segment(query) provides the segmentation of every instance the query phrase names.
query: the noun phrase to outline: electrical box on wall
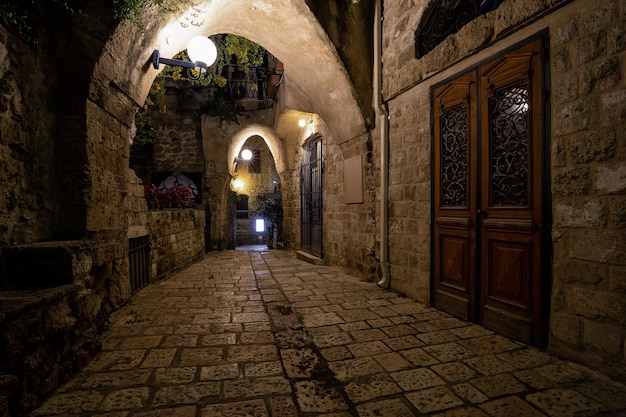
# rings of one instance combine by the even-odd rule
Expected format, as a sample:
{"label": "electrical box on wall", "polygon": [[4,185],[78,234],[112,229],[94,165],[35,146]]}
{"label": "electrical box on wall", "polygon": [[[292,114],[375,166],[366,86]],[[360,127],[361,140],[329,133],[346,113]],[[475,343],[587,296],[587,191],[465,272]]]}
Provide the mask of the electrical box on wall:
{"label": "electrical box on wall", "polygon": [[345,204],[356,204],[363,203],[363,177],[362,154],[354,157],[344,160],[344,186]]}

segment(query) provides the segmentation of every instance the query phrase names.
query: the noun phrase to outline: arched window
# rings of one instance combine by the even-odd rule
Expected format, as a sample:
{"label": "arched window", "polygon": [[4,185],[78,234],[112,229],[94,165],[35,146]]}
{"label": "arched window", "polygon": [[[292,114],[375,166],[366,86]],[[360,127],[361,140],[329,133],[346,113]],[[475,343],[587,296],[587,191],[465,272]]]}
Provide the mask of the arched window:
{"label": "arched window", "polygon": [[445,39],[450,35],[456,33],[466,24],[480,15],[485,14],[497,8],[504,0],[434,0],[425,12],[421,21],[415,34],[416,56],[418,59],[431,51]]}

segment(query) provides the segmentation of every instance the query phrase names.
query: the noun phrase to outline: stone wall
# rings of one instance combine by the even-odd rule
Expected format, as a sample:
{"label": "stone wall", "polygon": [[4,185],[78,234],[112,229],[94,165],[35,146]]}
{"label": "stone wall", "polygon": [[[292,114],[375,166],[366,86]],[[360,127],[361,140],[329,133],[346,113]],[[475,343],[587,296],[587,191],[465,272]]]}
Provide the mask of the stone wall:
{"label": "stone wall", "polygon": [[[375,276],[377,262],[376,257],[376,213],[372,155],[371,151],[372,143],[369,135],[364,135],[339,144],[334,143],[332,136],[324,144],[323,150],[324,158],[323,184],[324,188],[323,203],[324,211],[323,236],[324,248],[324,258],[327,263],[340,266],[346,268],[358,276],[371,278]],[[362,156],[362,171],[363,203],[347,203],[346,198],[348,188],[355,186],[346,181],[344,168],[345,160],[355,156]]]}
{"label": "stone wall", "polygon": [[[0,214],[0,247],[48,239],[54,235],[54,220],[58,212],[58,204],[54,197],[56,188],[56,174],[53,161],[55,155],[53,134],[56,117],[46,106],[46,101],[56,83],[56,75],[54,71],[32,71],[32,68],[41,68],[45,63],[45,56],[29,54],[29,47],[26,43],[5,31],[4,27],[0,25],[0,157],[2,161],[0,168]],[[31,79],[27,81],[20,77],[27,74]]]}
{"label": "stone wall", "polygon": [[[420,60],[414,56],[414,35],[424,9],[386,2],[384,25],[384,94],[390,109],[390,257],[393,288],[428,303],[430,290],[431,146],[430,87],[483,61],[546,29],[549,47],[550,125],[550,169],[552,200],[552,274],[543,278],[552,282],[549,348],[620,378],[626,378],[626,243],[625,239],[626,169],[625,111],[626,83],[624,79],[626,4],[616,0],[596,4],[586,1],[528,1],[507,0],[496,10],[469,23]],[[375,142],[374,150],[377,155],[381,151]]]}
{"label": "stone wall", "polygon": [[176,83],[168,80],[165,101],[167,108],[166,112],[151,111],[152,125],[156,131],[156,138],[153,145],[155,171],[203,172],[204,167],[204,159],[200,129],[200,117],[195,113],[202,103],[208,96],[207,88],[191,88],[183,82]]}
{"label": "stone wall", "polygon": [[626,379],[626,95],[626,3],[618,1],[607,1],[600,6],[582,2],[565,9],[551,18],[552,98],[552,148],[553,240],[554,250],[551,346],[604,369],[612,369]]}
{"label": "stone wall", "polygon": [[130,175],[129,197],[126,203],[127,211],[129,218],[129,228],[128,237],[132,238],[150,235],[151,277],[153,281],[162,278],[175,271],[187,266],[203,257],[205,246],[204,237],[205,215],[204,210],[184,209],[168,209],[148,211],[146,202],[143,196],[143,186],[132,170],[128,170]]}
{"label": "stone wall", "polygon": [[0,397],[0,416],[21,416],[37,405],[88,363],[91,358],[102,349],[98,333],[103,324],[102,317],[95,316],[100,308],[100,300],[91,295],[87,285],[77,284],[70,284],[53,288],[34,291],[21,291],[3,292],[0,301]]}
{"label": "stone wall", "polygon": [[[287,142],[287,157],[294,168],[281,175],[283,197],[285,241],[291,250],[299,250],[301,245],[300,166],[304,157],[303,145],[320,134],[322,142],[323,171],[322,175],[323,199],[322,239],[323,259],[326,264],[335,265],[344,268],[361,277],[376,278],[377,263],[376,254],[376,215],[375,184],[376,178],[372,156],[372,139],[367,133],[338,144],[328,127],[321,118],[313,117],[313,122],[296,138]],[[352,185],[345,181],[344,163],[348,158],[362,156],[363,203],[349,204],[346,200],[346,191]]]}

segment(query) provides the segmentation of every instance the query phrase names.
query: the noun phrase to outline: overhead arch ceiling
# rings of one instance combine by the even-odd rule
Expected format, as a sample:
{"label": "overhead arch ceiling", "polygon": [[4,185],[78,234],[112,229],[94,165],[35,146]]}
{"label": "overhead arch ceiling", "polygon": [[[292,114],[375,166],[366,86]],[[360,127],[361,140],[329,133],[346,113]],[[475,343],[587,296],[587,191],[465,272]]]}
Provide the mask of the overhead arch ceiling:
{"label": "overhead arch ceiling", "polygon": [[[197,6],[161,25],[153,41],[154,45],[142,51],[144,59],[149,61],[153,49],[159,49],[163,57],[171,56],[186,48],[187,40],[196,35],[208,36],[221,33],[229,33],[245,37],[261,45],[284,63],[285,73],[281,106],[318,114],[324,119],[337,140],[344,141],[367,132],[364,114],[359,105],[355,89],[331,41],[307,5],[303,0],[280,1],[268,0],[206,0],[199,2]],[[153,79],[156,75],[156,70],[148,68],[145,73]],[[368,66],[362,70],[372,71]],[[144,85],[144,96],[148,94]]]}

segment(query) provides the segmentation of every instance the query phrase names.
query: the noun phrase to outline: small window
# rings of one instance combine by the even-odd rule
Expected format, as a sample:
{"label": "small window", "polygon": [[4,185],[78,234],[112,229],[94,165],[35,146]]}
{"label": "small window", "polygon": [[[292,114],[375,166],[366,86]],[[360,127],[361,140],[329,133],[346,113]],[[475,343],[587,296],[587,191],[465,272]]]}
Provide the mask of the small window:
{"label": "small window", "polygon": [[236,218],[241,219],[245,219],[249,218],[249,196],[244,194],[242,194],[237,197],[236,210]]}
{"label": "small window", "polygon": [[418,29],[415,34],[416,58],[420,58],[427,54],[449,36],[457,32],[466,24],[477,17],[496,9],[504,0],[465,0],[461,1],[437,0],[433,0],[423,16]]}
{"label": "small window", "polygon": [[264,219],[256,219],[255,224],[255,231],[259,233],[261,233],[265,231],[265,223]]}

